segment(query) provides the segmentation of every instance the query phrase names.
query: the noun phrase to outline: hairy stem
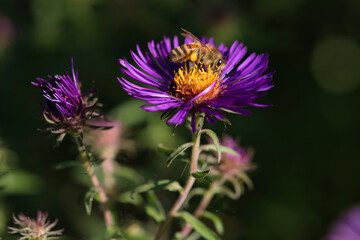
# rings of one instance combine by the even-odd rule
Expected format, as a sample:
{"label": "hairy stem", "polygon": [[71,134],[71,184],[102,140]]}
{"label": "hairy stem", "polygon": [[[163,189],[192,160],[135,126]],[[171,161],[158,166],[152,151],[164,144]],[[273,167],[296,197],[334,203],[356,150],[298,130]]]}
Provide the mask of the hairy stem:
{"label": "hairy stem", "polygon": [[81,156],[83,165],[90,179],[92,184],[98,193],[103,208],[104,216],[105,223],[108,229],[112,229],[115,225],[110,208],[108,198],[105,192],[103,187],[101,185],[99,180],[95,174],[90,162],[88,152],[84,144],[81,136],[74,136],[78,149],[79,152]]}
{"label": "hairy stem", "polygon": [[190,173],[183,191],[179,196],[178,198],[169,212],[165,220],[162,224],[158,230],[157,234],[156,232],[155,240],[160,240],[163,235],[168,227],[172,219],[176,214],[183,204],[187,197],[195,181],[195,178],[191,174],[197,172],[198,159],[200,151],[200,132],[202,128],[203,122],[203,117],[199,116],[197,116],[197,128],[194,134],[193,135],[193,140],[194,144],[192,148],[192,151],[190,167]]}

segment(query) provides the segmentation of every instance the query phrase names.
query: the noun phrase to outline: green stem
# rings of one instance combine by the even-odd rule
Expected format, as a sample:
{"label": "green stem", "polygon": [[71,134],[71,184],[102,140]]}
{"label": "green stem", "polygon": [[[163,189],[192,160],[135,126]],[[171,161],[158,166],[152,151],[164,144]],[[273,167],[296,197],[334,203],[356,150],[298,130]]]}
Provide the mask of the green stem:
{"label": "green stem", "polygon": [[[204,194],[202,199],[198,207],[195,211],[193,215],[197,218],[201,216],[208,206],[211,200],[216,193],[219,187],[224,183],[225,179],[223,178],[221,178],[221,179],[212,183],[208,191]],[[181,232],[181,236],[185,239],[188,236],[192,229],[192,227],[191,225],[187,223]]]}
{"label": "green stem", "polygon": [[179,196],[178,198],[169,212],[165,220],[162,224],[158,230],[157,234],[156,232],[155,240],[160,240],[163,235],[168,227],[172,219],[176,214],[183,204],[187,197],[195,181],[195,179],[192,175],[192,173],[196,173],[197,171],[198,159],[200,151],[200,139],[201,133],[200,133],[203,125],[203,121],[204,121],[203,117],[197,115],[196,118],[196,124],[197,128],[194,134],[193,135],[193,142],[194,144],[192,148],[191,162],[190,165],[190,173],[183,191]]}
{"label": "green stem", "polygon": [[103,208],[104,216],[105,223],[107,227],[107,230],[110,231],[115,228],[115,223],[110,208],[108,198],[99,180],[95,174],[90,162],[89,157],[88,151],[85,146],[82,140],[82,136],[80,135],[76,135],[78,136],[74,136],[78,149],[79,153],[80,153],[83,165],[90,179],[92,184],[98,193]]}

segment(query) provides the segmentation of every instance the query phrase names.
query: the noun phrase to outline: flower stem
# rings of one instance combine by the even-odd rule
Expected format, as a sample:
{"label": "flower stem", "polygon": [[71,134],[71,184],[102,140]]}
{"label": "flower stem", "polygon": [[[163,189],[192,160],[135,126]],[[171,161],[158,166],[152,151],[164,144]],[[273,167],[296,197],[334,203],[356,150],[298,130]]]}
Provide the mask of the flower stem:
{"label": "flower stem", "polygon": [[191,162],[190,165],[190,173],[183,191],[179,196],[178,198],[169,212],[165,220],[162,224],[158,230],[157,234],[156,232],[155,240],[157,240],[161,239],[161,238],[168,227],[172,219],[176,214],[183,204],[187,197],[195,181],[195,178],[191,174],[197,172],[198,159],[200,151],[200,138],[201,134],[200,132],[202,128],[203,124],[203,117],[201,116],[197,116],[196,122],[197,126],[197,129],[193,135],[193,142],[194,144],[192,148]]}
{"label": "flower stem", "polygon": [[115,223],[110,209],[108,198],[105,192],[103,187],[101,185],[99,180],[95,174],[90,162],[89,157],[88,151],[85,146],[82,139],[82,136],[78,135],[79,136],[74,136],[76,144],[77,144],[78,150],[81,156],[83,165],[90,179],[92,184],[98,193],[99,194],[100,202],[102,203],[105,223],[107,227],[108,232],[109,231],[115,227]]}
{"label": "flower stem", "polygon": [[[216,193],[219,187],[223,184],[225,179],[223,178],[221,178],[221,179],[212,183],[208,191],[204,194],[202,199],[199,205],[195,211],[193,215],[197,218],[201,216],[208,206],[211,200]],[[188,236],[192,229],[192,226],[188,223],[187,223],[181,232],[181,237],[185,239]]]}

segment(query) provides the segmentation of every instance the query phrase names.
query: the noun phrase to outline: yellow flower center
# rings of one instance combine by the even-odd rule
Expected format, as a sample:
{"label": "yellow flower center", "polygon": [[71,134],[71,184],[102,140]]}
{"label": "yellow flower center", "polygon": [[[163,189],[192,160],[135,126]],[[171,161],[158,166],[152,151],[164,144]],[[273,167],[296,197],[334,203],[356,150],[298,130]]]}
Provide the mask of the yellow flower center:
{"label": "yellow flower center", "polygon": [[[181,67],[175,75],[174,82],[175,83],[173,87],[175,91],[175,96],[183,100],[190,100],[201,94],[205,89],[207,92],[193,101],[196,103],[201,103],[207,100],[213,99],[217,97],[219,93],[219,72],[214,72],[209,66],[206,70],[195,65],[193,68],[189,69]],[[210,89],[206,89],[216,81],[218,82]]]}

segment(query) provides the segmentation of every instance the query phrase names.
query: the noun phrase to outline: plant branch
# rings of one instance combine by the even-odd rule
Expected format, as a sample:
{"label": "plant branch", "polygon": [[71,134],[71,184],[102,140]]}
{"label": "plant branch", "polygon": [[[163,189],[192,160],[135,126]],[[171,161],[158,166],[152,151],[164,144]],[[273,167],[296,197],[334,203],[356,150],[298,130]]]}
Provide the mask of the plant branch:
{"label": "plant branch", "polygon": [[102,205],[104,214],[104,217],[105,223],[108,229],[113,229],[115,225],[110,208],[108,198],[99,180],[95,174],[90,162],[88,152],[82,140],[82,136],[74,136],[79,152],[81,156],[83,165],[90,179],[92,184],[95,188],[99,195],[100,201]]}
{"label": "plant branch", "polygon": [[[204,194],[202,199],[198,207],[195,211],[193,215],[197,218],[201,216],[208,206],[211,200],[216,193],[219,187],[224,183],[225,179],[223,178],[222,178],[221,179],[212,183],[208,191]],[[192,229],[192,226],[188,223],[187,223],[181,232],[181,237],[185,239],[188,236]]]}
{"label": "plant branch", "polygon": [[202,128],[203,124],[203,120],[204,120],[202,116],[197,116],[196,123],[197,128],[194,134],[193,135],[193,140],[194,144],[192,148],[192,153],[191,157],[190,170],[189,176],[185,185],[184,190],[179,196],[178,198],[169,212],[165,220],[162,224],[158,230],[157,234],[156,232],[155,240],[157,240],[161,239],[161,238],[168,227],[171,221],[182,206],[188,195],[195,181],[195,179],[192,175],[192,173],[196,173],[197,171],[199,152],[200,154],[200,142],[201,134],[200,132]]}

